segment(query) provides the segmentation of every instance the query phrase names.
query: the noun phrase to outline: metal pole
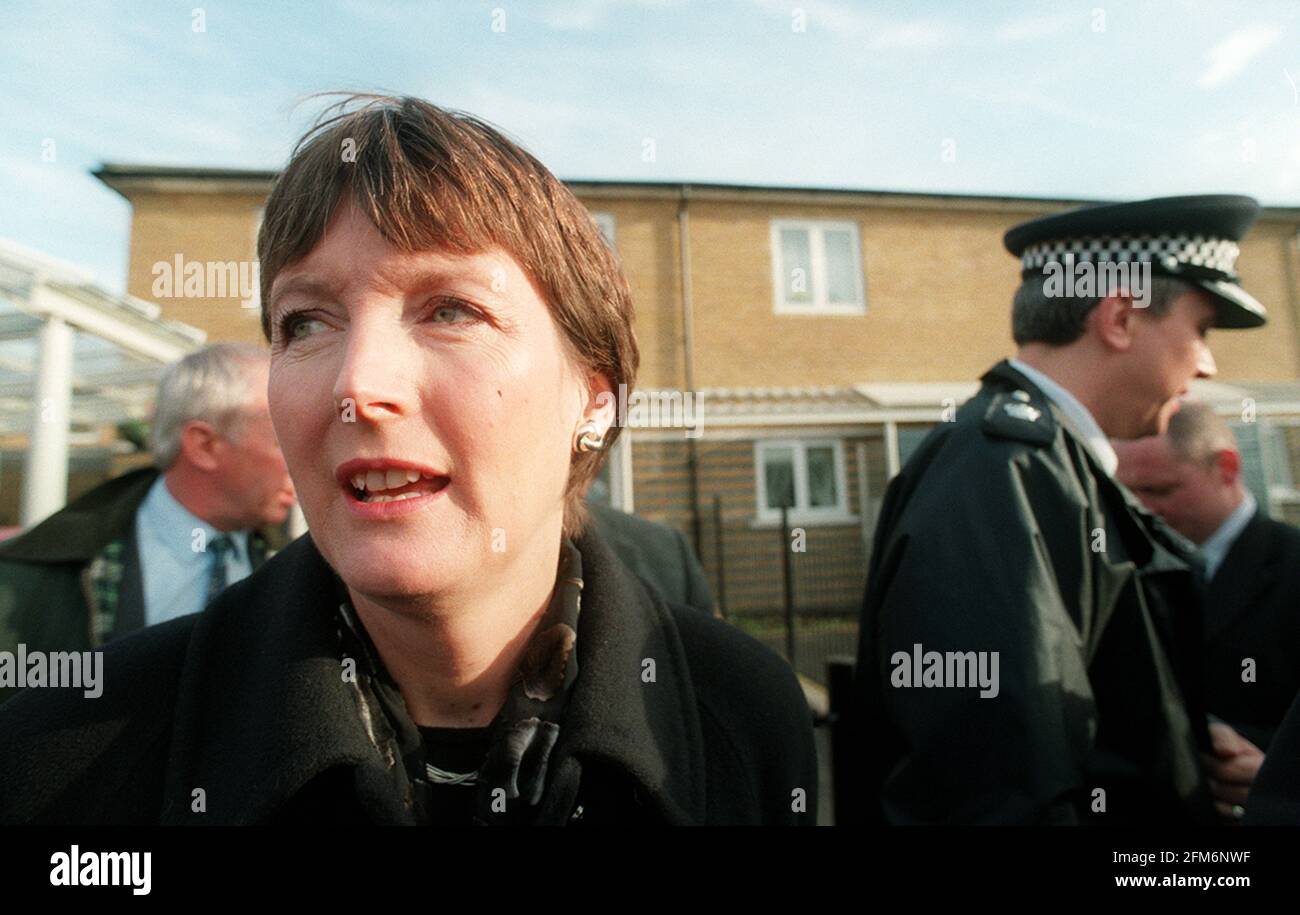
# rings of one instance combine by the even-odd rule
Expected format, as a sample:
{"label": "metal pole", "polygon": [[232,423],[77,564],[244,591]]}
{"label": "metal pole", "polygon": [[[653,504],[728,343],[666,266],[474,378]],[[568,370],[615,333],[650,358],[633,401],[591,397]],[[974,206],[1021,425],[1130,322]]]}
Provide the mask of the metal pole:
{"label": "metal pole", "polygon": [[891,480],[901,471],[901,458],[897,423],[892,420],[887,420],[884,425],[884,435],[886,470],[886,482]]}
{"label": "metal pole", "polygon": [[718,610],[721,618],[727,619],[727,612],[724,537],[722,526],[722,511],[720,495],[715,493],[713,497],[713,507],[718,597]]}
{"label": "metal pole", "polygon": [[39,335],[39,354],[30,435],[25,467],[21,508],[21,524],[28,528],[64,507],[67,497],[68,462],[74,331],[62,318],[51,315],[46,317]]}
{"label": "metal pole", "polygon": [[785,619],[787,658],[792,667],[796,667],[795,628],[794,600],[791,555],[792,551],[789,537],[788,518],[788,508],[783,506],[781,510],[781,544],[784,586]]}
{"label": "metal pole", "polygon": [[827,678],[830,706],[831,756],[831,786],[834,825],[859,825],[874,822],[868,815],[864,805],[875,801],[865,797],[859,787],[864,781],[863,774],[867,771],[860,741],[860,730],[864,724],[860,719],[855,677],[855,663],[853,658],[834,656],[827,659]]}
{"label": "metal pole", "polygon": [[[680,189],[678,215],[678,230],[681,305],[682,309],[682,338],[685,390],[693,394],[696,389],[694,356],[693,307],[688,204],[690,193],[690,185],[682,185]],[[687,438],[688,487],[690,499],[692,544],[698,555],[702,553],[702,536],[699,497],[698,453],[696,439]]]}

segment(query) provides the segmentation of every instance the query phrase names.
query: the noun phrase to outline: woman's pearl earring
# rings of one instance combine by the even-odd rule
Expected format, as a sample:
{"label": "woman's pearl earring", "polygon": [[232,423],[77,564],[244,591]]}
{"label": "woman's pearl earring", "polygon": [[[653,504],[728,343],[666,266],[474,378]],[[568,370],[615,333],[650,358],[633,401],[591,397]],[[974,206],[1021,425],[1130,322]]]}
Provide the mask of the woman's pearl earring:
{"label": "woman's pearl earring", "polygon": [[582,423],[575,432],[575,450],[580,453],[599,451],[604,446],[604,437],[599,433],[598,428],[594,421],[589,420]]}

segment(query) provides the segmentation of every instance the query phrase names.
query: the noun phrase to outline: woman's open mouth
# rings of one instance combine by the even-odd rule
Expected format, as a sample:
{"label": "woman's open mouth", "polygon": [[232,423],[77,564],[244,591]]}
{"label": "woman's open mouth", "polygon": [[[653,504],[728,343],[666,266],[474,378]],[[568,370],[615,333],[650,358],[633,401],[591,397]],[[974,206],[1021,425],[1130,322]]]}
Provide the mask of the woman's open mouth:
{"label": "woman's open mouth", "polygon": [[377,506],[367,512],[386,512],[394,509],[377,509],[379,505],[400,504],[402,509],[415,508],[418,503],[427,501],[448,486],[451,478],[429,468],[398,461],[380,460],[354,460],[341,465],[335,473],[348,499],[348,504],[356,508],[363,506]]}
{"label": "woman's open mouth", "polygon": [[411,470],[388,469],[383,471],[375,470],[354,474],[350,479],[353,497],[359,501],[367,503],[395,502],[415,498],[423,494],[436,492],[445,486],[450,478]]}

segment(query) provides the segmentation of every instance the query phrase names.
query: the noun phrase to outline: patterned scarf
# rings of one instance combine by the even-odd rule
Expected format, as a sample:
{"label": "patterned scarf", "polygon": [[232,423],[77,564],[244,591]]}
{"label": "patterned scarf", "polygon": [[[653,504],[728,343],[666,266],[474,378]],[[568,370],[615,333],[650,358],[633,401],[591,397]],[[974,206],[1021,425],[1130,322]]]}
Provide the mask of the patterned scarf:
{"label": "patterned scarf", "polygon": [[[576,641],[583,583],[581,554],[569,539],[562,543],[558,574],[552,598],[524,653],[504,704],[491,726],[489,751],[477,775],[476,825],[525,825],[532,822],[546,786],[550,755],[559,736],[564,710],[578,673]],[[353,679],[361,715],[371,741],[393,762],[400,757],[406,765],[394,768],[401,796],[412,796],[411,784],[424,776],[424,751],[418,728],[411,722],[399,689],[387,672],[339,581],[343,597],[339,604],[339,644],[342,659],[357,658],[358,676]],[[382,721],[376,721],[372,708],[382,711]]]}

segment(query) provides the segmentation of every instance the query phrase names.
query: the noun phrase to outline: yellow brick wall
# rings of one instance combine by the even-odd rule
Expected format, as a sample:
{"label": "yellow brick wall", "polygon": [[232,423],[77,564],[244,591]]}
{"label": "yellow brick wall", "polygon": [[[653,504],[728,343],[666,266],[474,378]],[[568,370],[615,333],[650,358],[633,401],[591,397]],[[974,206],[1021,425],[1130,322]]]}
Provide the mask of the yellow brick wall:
{"label": "yellow brick wall", "polygon": [[1300,289],[1300,273],[1296,272],[1296,225],[1279,222],[1262,222],[1256,226],[1242,245],[1242,253],[1238,264],[1243,286],[1265,306],[1269,313],[1269,322],[1264,328],[1244,331],[1219,330],[1210,332],[1209,341],[1218,365],[1219,380],[1227,382],[1283,381],[1300,379]]}
{"label": "yellow brick wall", "polygon": [[[974,212],[868,207],[857,208],[702,202],[692,205],[692,263],[698,386],[849,384],[862,381],[927,381],[972,379],[1013,349],[1010,333],[1010,302],[1019,279],[1018,263],[1001,246],[1005,229],[1035,213]],[[866,314],[854,316],[803,316],[774,314],[770,227],[772,218],[849,220],[858,224],[865,277]],[[1258,331],[1213,333],[1212,340],[1223,381],[1278,381],[1300,378],[1300,341],[1288,286],[1286,261],[1294,228],[1268,223],[1244,245],[1241,265],[1245,284],[1270,308],[1271,324]]]}
{"label": "yellow brick wall", "polygon": [[155,279],[154,266],[157,262],[174,263],[175,254],[181,254],[185,262],[240,261],[254,262],[257,218],[265,199],[259,195],[155,193],[134,195],[128,274],[128,293],[161,305],[164,317],[205,329],[211,342],[235,340],[259,343],[263,341],[258,310],[242,308],[239,297],[215,298],[157,297],[152,294]]}
{"label": "yellow brick wall", "polygon": [[679,262],[676,205],[673,201],[588,199],[582,200],[592,212],[610,213],[615,219],[615,244],[629,283],[637,316],[636,327],[641,360],[637,386],[644,389],[684,388]]}
{"label": "yellow brick wall", "polygon": [[[876,381],[941,381],[973,379],[1000,357],[1011,353],[1009,302],[1018,280],[1017,262],[1002,249],[1001,236],[1010,225],[1039,214],[1034,210],[1015,211],[908,208],[865,203],[861,206],[807,205],[739,200],[692,199],[690,208],[696,387],[838,385]],[[590,209],[614,215],[616,243],[633,292],[642,360],[640,388],[685,386],[676,201],[631,193],[624,197],[579,194]],[[153,265],[181,253],[186,261],[235,261],[253,258],[255,221],[263,199],[255,194],[134,193],[128,290],[152,301]],[[1297,331],[1297,278],[1300,274],[1292,224],[1265,221],[1244,244],[1241,267],[1245,283],[1270,309],[1271,323],[1263,330],[1212,333],[1211,340],[1223,382],[1300,380],[1300,335]],[[774,314],[770,227],[773,218],[851,220],[859,226],[867,312],[856,316],[799,316]],[[241,308],[237,299],[186,299],[159,299],[164,315],[205,329],[212,340],[261,340],[256,312]]]}

